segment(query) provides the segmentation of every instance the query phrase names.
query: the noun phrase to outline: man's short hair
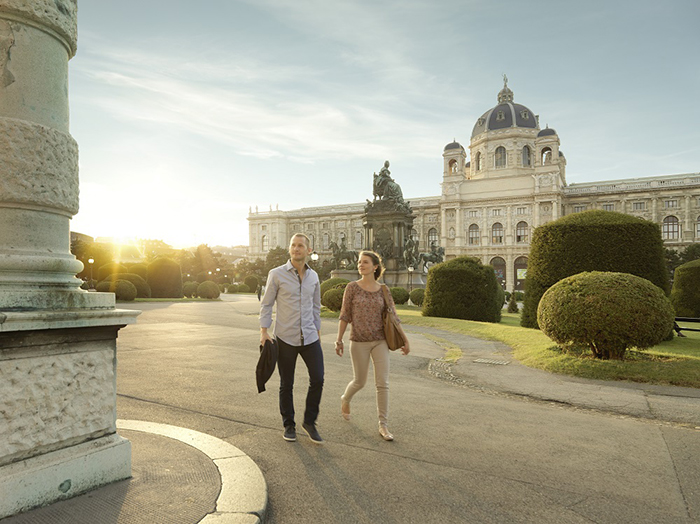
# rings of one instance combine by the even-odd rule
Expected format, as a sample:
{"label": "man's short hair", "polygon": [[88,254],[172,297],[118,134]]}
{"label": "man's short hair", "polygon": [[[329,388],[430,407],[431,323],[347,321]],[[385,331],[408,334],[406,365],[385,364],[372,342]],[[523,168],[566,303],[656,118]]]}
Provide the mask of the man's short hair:
{"label": "man's short hair", "polygon": [[305,239],[305,243],[308,249],[309,248],[311,247],[311,243],[310,239],[306,234],[302,233],[294,233],[290,239],[290,244],[292,239],[296,237],[301,237]]}

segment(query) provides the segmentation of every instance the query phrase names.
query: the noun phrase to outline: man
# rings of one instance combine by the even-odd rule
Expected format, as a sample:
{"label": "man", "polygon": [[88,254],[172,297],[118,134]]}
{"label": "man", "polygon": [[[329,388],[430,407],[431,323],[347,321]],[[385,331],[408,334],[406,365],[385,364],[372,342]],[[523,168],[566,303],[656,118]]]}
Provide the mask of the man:
{"label": "man", "polygon": [[317,273],[307,265],[306,260],[312,251],[309,238],[303,234],[296,234],[291,238],[289,248],[290,260],[284,265],[274,268],[269,272],[260,312],[260,344],[264,346],[265,342],[272,340],[268,330],[272,323],[272,309],[276,301],[276,318],[274,332],[279,347],[278,366],[280,377],[279,403],[284,427],[283,439],[290,442],[296,441],[295,413],[293,399],[293,388],[297,356],[301,356],[309,372],[309,384],[302,427],[314,443],[322,444],[323,440],[316,429],[316,425],[324,380],[324,363],[320,340],[320,285]]}

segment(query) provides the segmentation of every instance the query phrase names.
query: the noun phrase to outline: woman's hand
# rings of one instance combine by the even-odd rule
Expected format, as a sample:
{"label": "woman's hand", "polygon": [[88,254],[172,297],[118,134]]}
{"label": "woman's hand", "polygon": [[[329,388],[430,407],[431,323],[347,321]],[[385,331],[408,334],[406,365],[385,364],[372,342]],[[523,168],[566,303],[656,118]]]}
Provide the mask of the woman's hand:
{"label": "woman's hand", "polygon": [[335,350],[338,356],[342,357],[344,352],[344,342],[341,340],[335,342]]}
{"label": "woman's hand", "polygon": [[408,341],[407,339],[403,347],[401,347],[401,351],[403,355],[408,355],[410,351],[410,346]]}

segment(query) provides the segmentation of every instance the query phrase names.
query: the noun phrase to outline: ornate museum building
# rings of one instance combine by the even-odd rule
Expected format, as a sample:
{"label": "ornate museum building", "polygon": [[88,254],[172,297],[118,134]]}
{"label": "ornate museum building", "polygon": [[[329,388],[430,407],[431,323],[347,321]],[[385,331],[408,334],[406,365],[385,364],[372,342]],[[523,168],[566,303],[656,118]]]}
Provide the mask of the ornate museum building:
{"label": "ornate museum building", "polygon": [[[680,248],[700,240],[700,173],[673,175],[572,184],[566,183],[566,162],[556,130],[547,127],[540,129],[537,115],[525,106],[514,102],[506,81],[498,96],[498,104],[476,120],[467,151],[456,141],[446,145],[443,151],[442,195],[411,199],[409,204],[415,218],[410,233],[420,252],[430,252],[432,246],[442,246],[446,259],[462,255],[475,257],[493,266],[505,289],[523,289],[532,229],[563,215],[594,209],[616,211],[644,218],[659,223],[667,247]],[[291,234],[299,231],[309,235],[321,260],[333,258],[331,248],[341,244],[356,250],[371,247],[363,218],[366,214],[366,203],[306,208],[288,211],[252,211],[249,215],[249,258],[265,257],[270,248],[285,246]]]}

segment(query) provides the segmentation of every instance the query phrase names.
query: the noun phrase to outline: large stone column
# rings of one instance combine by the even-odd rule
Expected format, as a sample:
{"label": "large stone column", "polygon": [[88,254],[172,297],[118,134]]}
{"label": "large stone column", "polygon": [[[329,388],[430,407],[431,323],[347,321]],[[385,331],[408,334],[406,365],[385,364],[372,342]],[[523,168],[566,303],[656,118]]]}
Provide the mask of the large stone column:
{"label": "large stone column", "polygon": [[95,487],[130,476],[130,443],[116,434],[116,338],[118,329],[134,321],[137,313],[114,309],[114,294],[83,292],[75,275],[83,266],[70,252],[69,221],[78,210],[78,146],[69,133],[68,82],[68,61],[76,52],[77,0],[0,0],[0,518],[80,493]]}

